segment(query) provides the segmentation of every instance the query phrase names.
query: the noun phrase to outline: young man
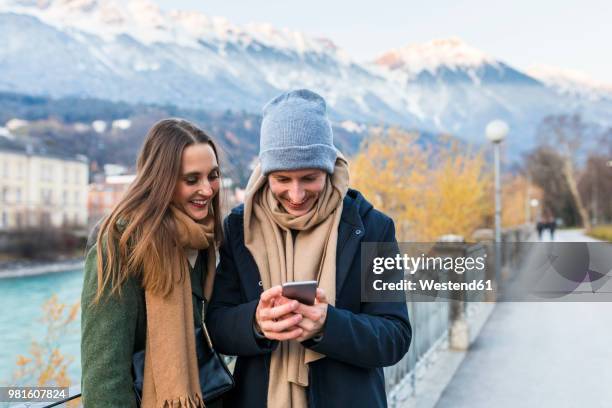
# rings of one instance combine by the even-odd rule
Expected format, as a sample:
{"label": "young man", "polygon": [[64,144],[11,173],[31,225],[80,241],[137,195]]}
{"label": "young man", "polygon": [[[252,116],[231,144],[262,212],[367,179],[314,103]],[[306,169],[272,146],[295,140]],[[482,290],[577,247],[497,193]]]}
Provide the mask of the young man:
{"label": "young man", "polygon": [[[220,250],[220,260],[208,317],[208,325],[215,345],[221,353],[238,356],[234,374],[236,385],[224,401],[230,407],[386,407],[383,367],[395,364],[405,355],[410,345],[411,331],[405,303],[368,303],[361,300],[361,242],[396,242],[394,225],[391,219],[377,210],[357,191],[348,188],[349,176],[348,163],[334,147],[332,131],[323,98],[309,90],[297,90],[277,96],[264,107],[261,131],[259,162],[248,183],[245,204],[234,209],[225,221],[225,240]],[[318,284],[315,304],[311,306],[283,297],[280,285],[286,282],[316,280]]]}

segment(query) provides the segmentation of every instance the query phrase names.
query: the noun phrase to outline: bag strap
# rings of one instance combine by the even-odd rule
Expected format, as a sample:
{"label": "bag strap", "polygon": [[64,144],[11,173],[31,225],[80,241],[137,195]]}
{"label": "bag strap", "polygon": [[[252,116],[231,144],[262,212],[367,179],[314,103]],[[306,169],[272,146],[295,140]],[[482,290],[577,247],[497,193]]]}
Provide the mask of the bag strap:
{"label": "bag strap", "polygon": [[[201,281],[202,287],[202,291],[203,295],[201,301],[202,308],[201,311],[201,324],[205,339],[206,343],[210,350],[214,352],[213,344],[209,333],[205,323],[208,301],[205,295],[206,272],[203,270]],[[200,250],[194,267],[198,267],[202,268],[204,263],[203,261],[205,252],[202,250]]]}
{"label": "bag strap", "polygon": [[83,394],[79,393],[74,395],[53,403],[49,405],[44,406],[43,408],[49,408],[57,406],[63,404],[79,397]]}
{"label": "bag strap", "polygon": [[212,341],[205,322],[207,303],[207,301],[205,297],[204,297],[202,301],[202,305],[201,322],[202,328],[206,342],[210,350],[214,352],[214,349]]}

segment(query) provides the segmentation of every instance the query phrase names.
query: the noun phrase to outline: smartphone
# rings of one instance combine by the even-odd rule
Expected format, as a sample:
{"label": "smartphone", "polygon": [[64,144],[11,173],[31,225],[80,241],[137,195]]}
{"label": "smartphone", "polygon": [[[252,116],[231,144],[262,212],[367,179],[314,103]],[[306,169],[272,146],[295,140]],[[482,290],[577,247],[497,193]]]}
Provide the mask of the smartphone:
{"label": "smartphone", "polygon": [[310,305],[314,305],[315,297],[316,297],[317,281],[296,281],[292,282],[287,282],[282,285],[282,295],[287,298],[296,300],[303,304]]}

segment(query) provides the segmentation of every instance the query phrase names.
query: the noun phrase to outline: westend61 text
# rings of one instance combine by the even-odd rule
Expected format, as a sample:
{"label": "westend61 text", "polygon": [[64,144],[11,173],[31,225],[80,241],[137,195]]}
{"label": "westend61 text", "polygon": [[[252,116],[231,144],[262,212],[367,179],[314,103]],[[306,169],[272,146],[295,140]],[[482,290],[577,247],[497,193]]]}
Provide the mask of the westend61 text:
{"label": "westend61 text", "polygon": [[469,282],[454,282],[450,281],[446,282],[439,282],[429,279],[431,280],[424,280],[412,281],[404,280],[397,282],[385,282],[381,280],[375,280],[373,283],[374,290],[379,291],[414,291],[416,290],[429,291],[493,291],[493,286],[491,280],[473,280]]}

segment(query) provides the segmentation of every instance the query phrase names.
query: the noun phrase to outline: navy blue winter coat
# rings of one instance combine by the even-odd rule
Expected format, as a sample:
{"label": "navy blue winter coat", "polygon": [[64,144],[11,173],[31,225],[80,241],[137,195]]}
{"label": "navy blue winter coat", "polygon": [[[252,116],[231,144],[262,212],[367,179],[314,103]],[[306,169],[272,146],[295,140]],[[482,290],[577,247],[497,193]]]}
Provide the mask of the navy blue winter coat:
{"label": "navy blue winter coat", "polygon": [[[336,306],[329,306],[322,339],[317,342],[308,339],[302,345],[327,356],[310,364],[308,395],[309,407],[317,408],[328,407],[387,407],[383,367],[392,365],[399,361],[409,349],[412,334],[405,303],[361,303],[361,287],[360,266],[361,242],[395,242],[394,223],[390,218],[373,208],[358,191],[349,190],[345,198],[339,229],[337,252]],[[225,241],[220,250],[220,259],[211,303],[206,321],[218,352],[238,356],[234,374],[236,386],[224,399],[224,407],[266,407],[271,353],[278,344],[274,341],[256,339],[253,329],[255,311],[263,288],[256,263],[244,243],[243,224],[243,205],[232,211],[225,220]]]}

